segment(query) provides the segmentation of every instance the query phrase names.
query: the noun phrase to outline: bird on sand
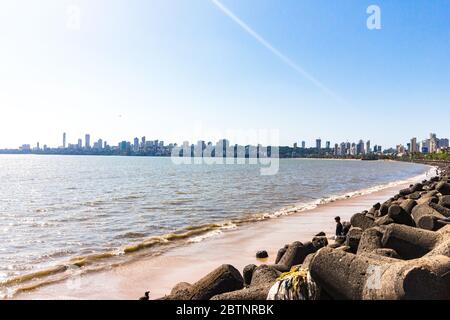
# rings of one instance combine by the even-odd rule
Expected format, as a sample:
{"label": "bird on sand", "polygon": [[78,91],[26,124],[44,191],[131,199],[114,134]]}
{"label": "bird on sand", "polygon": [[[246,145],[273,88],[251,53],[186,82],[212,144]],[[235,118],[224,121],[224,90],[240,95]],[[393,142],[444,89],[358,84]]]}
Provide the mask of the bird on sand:
{"label": "bird on sand", "polygon": [[151,292],[147,291],[144,296],[139,298],[139,300],[149,300],[149,293]]}

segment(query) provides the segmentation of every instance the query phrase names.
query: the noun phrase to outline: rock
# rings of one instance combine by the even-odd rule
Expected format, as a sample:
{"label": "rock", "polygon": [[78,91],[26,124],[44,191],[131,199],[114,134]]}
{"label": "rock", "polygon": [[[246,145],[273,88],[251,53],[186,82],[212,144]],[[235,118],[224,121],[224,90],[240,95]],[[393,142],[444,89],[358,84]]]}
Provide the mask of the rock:
{"label": "rock", "polygon": [[186,282],[181,282],[176,285],[173,288],[170,293],[170,296],[175,300],[189,300],[191,295],[191,291],[192,285]]}
{"label": "rock", "polygon": [[347,221],[343,221],[345,222],[342,222],[343,228],[343,234],[346,235],[347,235],[347,234],[351,227],[351,223]]}
{"label": "rock", "polygon": [[393,249],[404,259],[414,259],[422,257],[433,249],[441,239],[440,235],[438,233],[408,226],[393,224],[385,227],[381,241],[383,247]]}
{"label": "rock", "polygon": [[421,193],[419,192],[415,192],[407,196],[408,199],[417,200],[421,198]]}
{"label": "rock", "polygon": [[446,182],[442,181],[443,182],[439,182],[434,189],[443,195],[450,195],[450,184]]}
{"label": "rock", "polygon": [[380,210],[379,208],[380,216],[383,216],[388,214],[389,205],[390,206],[392,201],[388,201],[384,203],[383,203],[380,208]]}
{"label": "rock", "polygon": [[[413,199],[406,199],[408,200],[404,200],[400,205],[401,208],[409,215],[411,215],[412,210],[417,204],[417,202]],[[412,219],[411,216],[410,218]]]}
{"label": "rock", "polygon": [[379,249],[375,249],[373,252],[373,254],[395,259],[401,259],[400,255],[394,250],[389,248],[381,248]]}
{"label": "rock", "polygon": [[243,274],[244,286],[249,286],[251,283],[252,278],[254,271],[257,267],[257,266],[253,264],[248,264],[250,265],[245,266],[243,270]]}
{"label": "rock", "polygon": [[[374,300],[381,299],[386,300],[447,299],[449,292],[447,285],[442,279],[450,270],[450,257],[438,256],[407,261],[398,260],[394,264],[389,257],[380,260],[352,254],[339,250],[335,250],[328,248],[322,248],[313,258],[310,265],[310,273],[315,282],[335,299],[366,300]],[[371,279],[379,273],[379,280],[375,282]],[[388,258],[389,262],[383,260]]]}
{"label": "rock", "polygon": [[381,204],[379,203],[377,203],[373,205],[373,208],[376,210],[380,210],[381,206]]}
{"label": "rock", "polygon": [[256,254],[256,258],[261,259],[263,259],[268,258],[268,254],[267,251],[263,250],[259,251]]}
{"label": "rock", "polygon": [[326,236],[315,236],[312,240],[313,246],[317,249],[319,249],[328,245],[328,240]]}
{"label": "rock", "polygon": [[442,196],[439,200],[438,204],[441,206],[445,207],[449,209],[450,209],[450,195],[445,195],[447,196]]}
{"label": "rock", "polygon": [[232,266],[224,264],[208,274],[197,282],[191,285],[182,282],[173,288],[174,295],[170,295],[165,299],[172,300],[177,300],[181,299],[186,300],[207,300],[216,295],[227,292],[238,290],[243,288],[243,279],[238,270]]}
{"label": "rock", "polygon": [[353,215],[350,222],[353,227],[357,227],[362,229],[363,231],[374,226],[375,226],[375,221],[369,218],[365,215],[361,213],[357,213]]}
{"label": "rock", "polygon": [[438,204],[432,202],[428,203],[428,204],[431,208],[435,210],[441,214],[446,217],[450,217],[450,209],[447,208]]}
{"label": "rock", "polygon": [[307,255],[318,250],[310,242],[303,244],[300,242],[293,242],[288,248],[286,252],[280,260],[276,266],[277,269],[283,272],[290,270],[292,266],[301,264],[304,260]]}
{"label": "rock", "polygon": [[[401,206],[394,204],[395,205],[391,205],[388,211],[388,215],[395,223],[408,225],[411,226],[415,226],[415,223],[410,214],[404,210]],[[415,201],[413,200],[406,200],[402,203],[406,203],[407,201],[411,201],[415,203]],[[410,204],[406,204],[407,209],[410,210],[409,206],[411,206]]]}
{"label": "rock", "polygon": [[338,247],[334,250],[341,250],[347,252],[352,252],[352,248],[349,246],[341,246],[339,247]]}
{"label": "rock", "polygon": [[369,253],[381,248],[382,248],[382,245],[381,240],[383,236],[382,228],[378,227],[373,227],[375,228],[370,228],[366,230],[362,233],[357,252],[358,255],[364,253],[362,252],[367,252]]}
{"label": "rock", "polygon": [[384,216],[382,216],[382,217],[375,220],[375,224],[379,226],[384,225],[386,225],[394,223],[394,221],[390,216],[386,215]]}
{"label": "rock", "polygon": [[437,223],[436,224],[436,220],[441,219],[445,219],[445,217],[441,214],[426,204],[421,204],[423,205],[418,205],[414,207],[411,214],[415,222],[417,227],[428,230],[437,230],[442,227],[442,226]]}
{"label": "rock", "polygon": [[323,232],[319,232],[319,233],[314,236],[316,237],[325,237],[326,236],[325,232],[321,231]]}
{"label": "rock", "polygon": [[251,283],[249,287],[244,289],[231,292],[223,293],[215,296],[210,300],[266,300],[268,292],[273,285],[276,281],[280,274],[277,270],[269,266],[265,265],[261,265],[254,270],[252,279]]}
{"label": "rock", "polygon": [[361,228],[356,227],[352,227],[349,231],[346,238],[345,246],[347,246],[350,248],[350,252],[356,253],[358,248],[359,244],[363,231]]}
{"label": "rock", "polygon": [[284,245],[286,246],[280,249],[279,250],[277,254],[276,261],[275,259],[275,264],[278,264],[281,259],[287,250],[287,248],[290,246],[288,245]]}

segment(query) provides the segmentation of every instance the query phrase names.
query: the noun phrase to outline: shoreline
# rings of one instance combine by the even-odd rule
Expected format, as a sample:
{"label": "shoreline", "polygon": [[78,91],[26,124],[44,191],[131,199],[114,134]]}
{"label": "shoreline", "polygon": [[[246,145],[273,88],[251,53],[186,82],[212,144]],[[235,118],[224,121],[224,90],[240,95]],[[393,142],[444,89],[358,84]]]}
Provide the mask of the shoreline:
{"label": "shoreline", "polygon": [[[255,223],[245,224],[236,229],[226,230],[210,237],[204,241],[194,242],[172,248],[158,256],[144,257],[138,260],[104,270],[73,277],[14,295],[13,299],[137,299],[143,292],[150,290],[151,299],[160,298],[169,293],[171,288],[176,284],[182,281],[195,282],[208,272],[221,264],[231,263],[241,270],[246,265],[253,263],[258,265],[273,262],[278,248],[294,241],[307,241],[319,231],[323,231],[328,235],[333,233],[334,225],[333,216],[340,215],[344,221],[349,221],[351,216],[356,212],[366,209],[376,202],[382,202],[394,194],[400,189],[408,186],[430,172],[431,168],[422,175],[410,178],[404,184],[391,186],[374,192],[336,200],[323,204],[319,204],[314,208],[292,214],[277,216],[275,220],[271,218]],[[255,259],[254,254],[259,250],[267,250],[269,254],[269,259],[261,260]]]}

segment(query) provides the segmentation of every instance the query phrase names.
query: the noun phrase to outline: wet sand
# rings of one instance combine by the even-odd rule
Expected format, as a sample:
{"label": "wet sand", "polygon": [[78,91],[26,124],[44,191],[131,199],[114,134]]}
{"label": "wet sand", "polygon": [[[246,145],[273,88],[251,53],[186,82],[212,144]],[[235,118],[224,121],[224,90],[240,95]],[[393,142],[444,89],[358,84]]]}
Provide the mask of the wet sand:
{"label": "wet sand", "polygon": [[[329,236],[333,236],[335,227],[334,217],[340,215],[343,221],[348,221],[354,213],[369,209],[375,202],[383,202],[396,193],[401,189],[409,186],[409,181],[406,185],[399,185],[366,195],[358,196],[322,205],[314,209],[289,216],[285,216],[243,226],[237,229],[224,232],[213,238],[175,248],[156,257],[150,257],[104,271],[92,273],[16,295],[14,299],[137,299],[146,291],[150,291],[150,297],[154,299],[168,294],[173,286],[179,282],[195,282],[212,270],[222,264],[232,264],[241,271],[246,264],[253,264],[273,263],[279,248],[294,241],[309,241],[318,232],[323,231]],[[255,259],[255,253],[259,250],[267,250],[270,258],[263,260]]]}

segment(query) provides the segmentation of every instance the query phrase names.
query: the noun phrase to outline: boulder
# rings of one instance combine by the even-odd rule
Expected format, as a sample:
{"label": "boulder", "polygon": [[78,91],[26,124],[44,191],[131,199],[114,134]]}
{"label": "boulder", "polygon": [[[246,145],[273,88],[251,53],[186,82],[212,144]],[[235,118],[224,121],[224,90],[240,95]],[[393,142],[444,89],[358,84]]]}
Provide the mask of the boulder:
{"label": "boulder", "polygon": [[441,205],[431,202],[427,204],[431,207],[431,208],[435,210],[441,214],[446,217],[450,217],[450,209],[447,208]]}
{"label": "boulder", "polygon": [[380,217],[375,220],[375,224],[379,226],[384,225],[386,225],[394,223],[394,220],[388,215],[387,215]]}
{"label": "boulder", "polygon": [[440,198],[438,203],[439,205],[447,208],[450,209],[450,195],[445,195]]}
{"label": "boulder", "polygon": [[265,265],[261,265],[254,270],[252,280],[250,286],[247,288],[230,292],[219,294],[214,296],[211,300],[266,300],[269,291],[280,275],[280,272],[273,268],[269,266]]}
{"label": "boulder", "polygon": [[[395,204],[390,206],[388,211],[388,215],[395,223],[408,225],[411,226],[415,226],[415,223],[410,214],[406,211],[399,205]],[[415,204],[415,201],[413,200],[406,200],[401,203],[406,203],[405,206],[407,210],[411,209],[411,211]],[[411,201],[414,203],[413,205],[411,205]]]}
{"label": "boulder", "polygon": [[185,283],[181,283],[174,287],[171,294],[164,299],[168,300],[207,300],[216,295],[227,292],[238,290],[243,288],[243,279],[238,270],[232,266],[224,264],[211,272],[195,283],[191,285]]}
{"label": "boulder", "polygon": [[363,231],[361,228],[356,227],[352,227],[349,231],[346,237],[345,247],[346,246],[350,248],[350,252],[356,253],[358,248],[359,244]]}
{"label": "boulder", "polygon": [[365,214],[361,213],[357,213],[353,215],[350,222],[353,227],[357,227],[362,229],[363,231],[374,226],[375,226],[375,224],[374,220],[366,216]]}
{"label": "boulder", "polygon": [[370,228],[366,230],[362,233],[360,241],[358,246],[357,255],[361,254],[365,252],[369,253],[381,248],[382,248],[382,245],[381,240],[383,236],[382,228],[378,227],[373,227],[375,228]]}
{"label": "boulder", "polygon": [[447,299],[449,295],[449,288],[443,280],[450,271],[450,258],[443,256],[436,256],[408,261],[397,260],[393,262],[391,258],[377,259],[369,258],[363,255],[356,255],[340,250],[335,250],[328,248],[322,248],[313,258],[310,264],[310,273],[316,283],[335,299],[366,300],[412,300],[416,299],[431,300]]}
{"label": "boulder", "polygon": [[445,217],[437,211],[432,208],[427,204],[421,204],[423,205],[418,205],[414,207],[411,214],[414,220],[417,227],[428,230],[437,230],[443,226],[436,223],[438,219],[445,219]]}
{"label": "boulder", "polygon": [[248,287],[251,283],[252,278],[254,271],[257,267],[257,266],[253,264],[248,264],[250,265],[245,266],[243,270],[243,274],[244,286]]}
{"label": "boulder", "polygon": [[256,258],[261,259],[263,259],[268,258],[268,254],[266,250],[260,250],[262,251],[258,251],[256,254]]}
{"label": "boulder", "polygon": [[403,225],[393,224],[385,227],[381,241],[382,247],[393,249],[404,259],[415,259],[423,256],[435,248],[435,247],[442,239],[442,237],[439,233]]}
{"label": "boulder", "polygon": [[450,195],[450,184],[444,181],[441,181],[436,185],[435,190],[442,194],[443,195]]}

